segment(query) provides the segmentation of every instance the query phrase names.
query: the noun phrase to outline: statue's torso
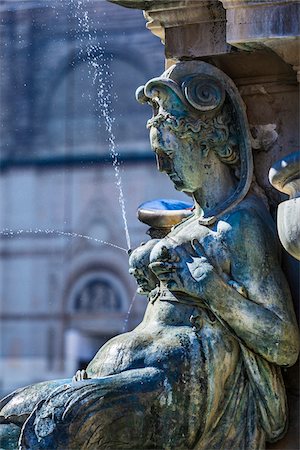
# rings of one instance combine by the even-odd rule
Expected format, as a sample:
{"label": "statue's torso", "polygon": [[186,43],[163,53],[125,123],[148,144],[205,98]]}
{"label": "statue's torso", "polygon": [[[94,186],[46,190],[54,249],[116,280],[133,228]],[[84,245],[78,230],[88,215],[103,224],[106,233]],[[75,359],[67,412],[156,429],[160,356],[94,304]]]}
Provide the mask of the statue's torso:
{"label": "statue's torso", "polygon": [[[200,297],[194,298],[186,294],[180,295],[169,291],[161,285],[158,297],[149,303],[142,323],[131,332],[115,337],[103,346],[87,368],[88,376],[96,378],[145,367],[155,367],[163,371],[170,390],[172,410],[179,422],[185,424],[190,443],[197,437],[197,448],[206,449],[221,448],[223,437],[229,433],[230,423],[239,423],[240,417],[255,413],[255,402],[248,404],[244,399],[252,394],[239,341],[228,328],[225,322],[221,322],[208,308]],[[193,261],[193,241],[197,240],[201,245],[208,259],[225,282],[229,282],[231,277],[231,265],[237,257],[230,247],[228,239],[229,221],[224,217],[211,228],[200,225],[196,218],[191,218],[173,229],[169,234],[152,248],[149,262],[158,261],[169,252],[171,259],[173,249],[178,254],[184,249],[184,254]],[[244,432],[236,429],[234,432],[244,440]],[[196,429],[190,429],[188,424],[193,424]]]}
{"label": "statue's torso", "polygon": [[[165,291],[161,290],[160,294],[154,302],[149,302],[143,321],[137,328],[130,332],[113,338],[103,346],[88,366],[87,371],[90,377],[96,378],[113,374],[136,368],[149,367],[159,367],[168,374],[175,374],[179,382],[178,389],[182,389],[183,385],[188,383],[191,391],[201,386],[202,405],[200,410],[206,409],[207,393],[210,383],[224,387],[235,375],[236,369],[239,365],[239,346],[236,340],[211,312],[201,302],[196,306],[195,300],[186,296],[174,298]],[[205,248],[220,270],[225,270],[228,263],[228,257],[224,247],[220,248],[221,234],[199,224],[195,218],[178,226],[165,238],[156,245],[151,253],[153,259],[159,258],[159,253],[163,246],[171,249],[180,246],[190,246],[193,239],[197,239]],[[223,369],[220,371],[220,363]]]}

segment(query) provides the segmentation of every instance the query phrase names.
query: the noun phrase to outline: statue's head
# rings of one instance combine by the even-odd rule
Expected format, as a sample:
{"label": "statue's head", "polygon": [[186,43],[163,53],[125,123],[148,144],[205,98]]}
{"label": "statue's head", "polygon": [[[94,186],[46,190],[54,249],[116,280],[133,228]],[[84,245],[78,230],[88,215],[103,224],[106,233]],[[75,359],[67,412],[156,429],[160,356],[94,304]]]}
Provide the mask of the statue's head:
{"label": "statue's head", "polygon": [[153,116],[148,122],[151,144],[156,154],[159,169],[167,173],[175,185],[176,189],[192,193],[202,186],[201,171],[205,170],[205,160],[215,155],[221,163],[225,164],[232,168],[232,172],[239,175],[236,181],[237,187],[235,193],[214,211],[209,219],[214,219],[245,196],[249,188],[252,177],[252,157],[249,131],[243,103],[236,87],[228,77],[218,69],[204,62],[196,61],[178,62],[159,77],[152,79],[137,90],[137,100],[143,103],[149,103],[153,109]]}

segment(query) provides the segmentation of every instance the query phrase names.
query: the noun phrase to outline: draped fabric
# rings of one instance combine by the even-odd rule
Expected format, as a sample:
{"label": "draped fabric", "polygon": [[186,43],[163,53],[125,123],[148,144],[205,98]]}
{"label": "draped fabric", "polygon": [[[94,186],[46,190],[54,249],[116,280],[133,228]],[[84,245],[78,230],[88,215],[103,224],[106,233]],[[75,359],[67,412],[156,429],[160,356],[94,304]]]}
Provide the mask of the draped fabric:
{"label": "draped fabric", "polygon": [[280,367],[270,363],[263,358],[251,351],[245,345],[240,345],[242,351],[245,368],[251,387],[252,392],[256,403],[256,407],[258,411],[260,423],[266,435],[266,440],[270,442],[277,441],[285,433],[287,425],[287,403],[285,389]]}
{"label": "draped fabric", "polygon": [[[222,450],[263,450],[267,441],[276,441],[284,433],[286,425],[286,400],[283,382],[279,368],[248,349],[215,317],[206,309],[177,304],[176,308],[189,308],[187,316],[191,313],[196,319],[188,326],[163,326],[153,333],[153,347],[143,349],[146,364],[152,361],[153,366],[132,369],[106,376],[75,382],[68,380],[42,383],[22,389],[11,395],[3,403],[2,415],[5,424],[12,423],[20,426],[21,437],[20,441],[21,449],[54,449],[113,450],[119,449]],[[125,337],[131,340],[133,336],[129,333],[123,337],[122,345],[126,346]]]}

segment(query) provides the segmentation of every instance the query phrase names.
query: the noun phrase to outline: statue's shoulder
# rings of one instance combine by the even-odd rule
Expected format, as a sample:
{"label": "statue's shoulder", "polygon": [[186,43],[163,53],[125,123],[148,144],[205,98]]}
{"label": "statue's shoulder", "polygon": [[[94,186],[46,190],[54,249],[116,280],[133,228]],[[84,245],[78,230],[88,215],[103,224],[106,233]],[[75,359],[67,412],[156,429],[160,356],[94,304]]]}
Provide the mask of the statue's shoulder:
{"label": "statue's shoulder", "polygon": [[250,195],[252,196],[248,196],[229,212],[225,216],[220,219],[223,220],[232,226],[240,228],[243,227],[248,228],[252,226],[256,227],[257,226],[270,228],[275,231],[275,223],[272,218],[269,211],[264,203],[258,198],[254,195]]}
{"label": "statue's shoulder", "polygon": [[254,196],[249,196],[232,210],[219,220],[217,225],[218,231],[223,231],[223,234],[226,234],[228,242],[234,248],[240,246],[261,246],[262,250],[271,245],[276,251],[278,242],[275,223],[265,205]]}

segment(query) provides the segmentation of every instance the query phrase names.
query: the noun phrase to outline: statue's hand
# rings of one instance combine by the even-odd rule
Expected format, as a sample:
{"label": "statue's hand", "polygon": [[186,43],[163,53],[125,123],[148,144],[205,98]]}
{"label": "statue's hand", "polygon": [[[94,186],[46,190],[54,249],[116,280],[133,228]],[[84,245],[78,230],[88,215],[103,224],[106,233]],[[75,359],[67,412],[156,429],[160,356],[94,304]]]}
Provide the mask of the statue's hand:
{"label": "statue's hand", "polygon": [[206,298],[207,287],[213,283],[215,277],[218,277],[217,273],[205,254],[203,248],[198,240],[193,240],[190,244],[177,246],[176,248],[172,248],[162,247],[161,256],[160,260],[152,262],[149,266],[159,280],[171,291],[178,291],[186,293],[196,297]]}

